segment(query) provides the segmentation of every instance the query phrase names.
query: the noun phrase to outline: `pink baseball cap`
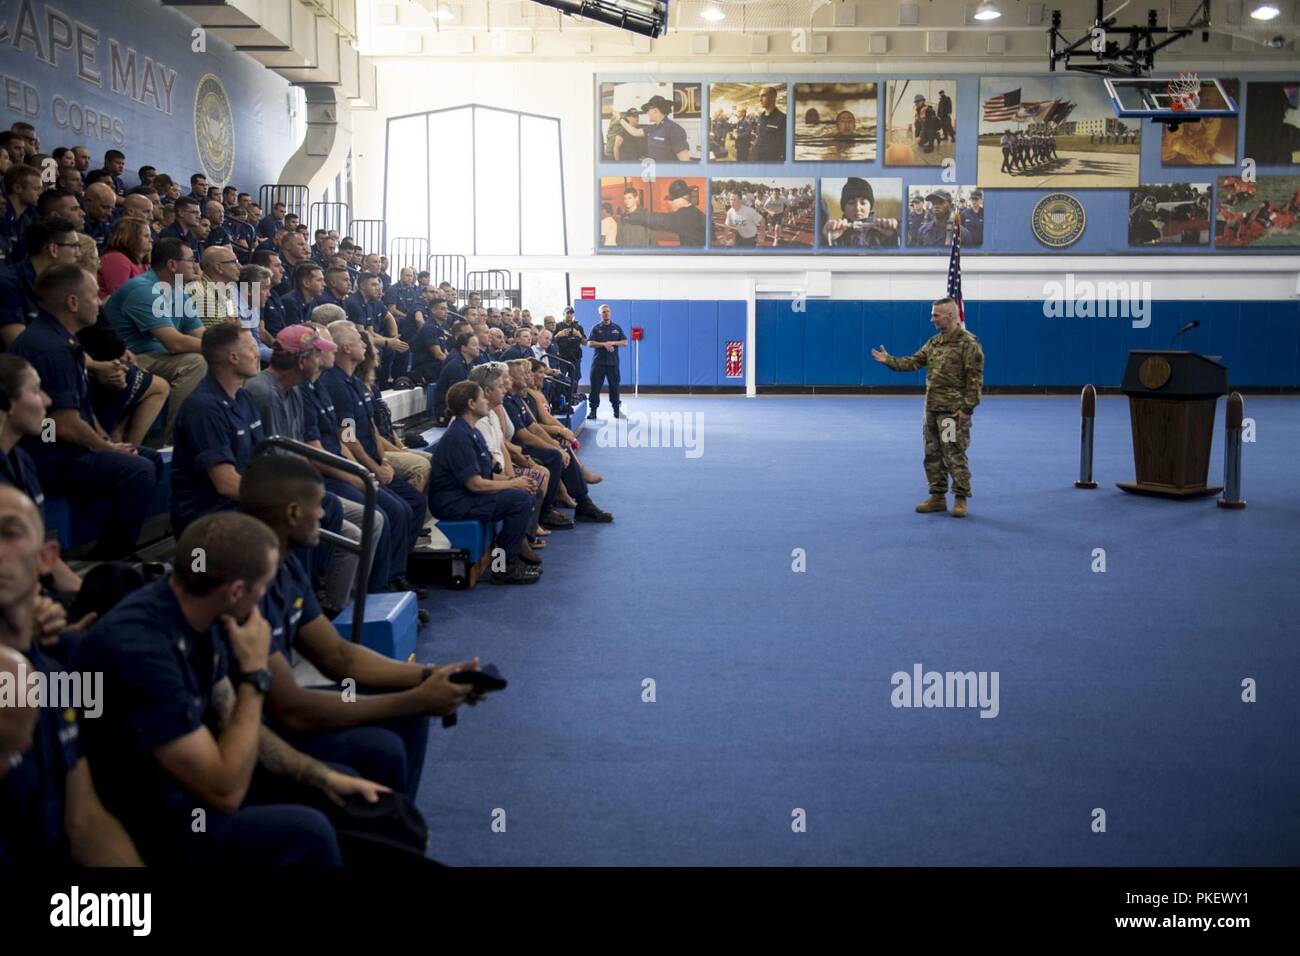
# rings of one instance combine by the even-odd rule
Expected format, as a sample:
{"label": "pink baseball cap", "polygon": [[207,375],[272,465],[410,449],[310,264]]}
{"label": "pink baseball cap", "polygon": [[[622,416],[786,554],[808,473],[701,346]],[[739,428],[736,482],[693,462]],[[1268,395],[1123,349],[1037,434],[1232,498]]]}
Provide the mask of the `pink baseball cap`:
{"label": "pink baseball cap", "polygon": [[337,347],[335,343],[325,340],[315,328],[301,324],[294,324],[286,327],[280,331],[276,337],[276,343],[279,349],[290,354],[299,354],[317,350],[327,352],[337,352]]}

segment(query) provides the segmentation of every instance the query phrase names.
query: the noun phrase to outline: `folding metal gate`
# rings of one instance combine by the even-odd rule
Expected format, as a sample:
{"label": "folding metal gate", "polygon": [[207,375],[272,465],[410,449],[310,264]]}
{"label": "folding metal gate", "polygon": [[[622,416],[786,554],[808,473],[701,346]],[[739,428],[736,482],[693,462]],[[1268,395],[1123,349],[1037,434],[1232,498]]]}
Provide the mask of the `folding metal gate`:
{"label": "folding metal gate", "polygon": [[308,187],[304,185],[287,185],[265,184],[259,188],[259,204],[263,211],[263,215],[271,215],[275,202],[283,202],[286,206],[286,212],[297,215],[301,224],[309,224],[310,194]]}

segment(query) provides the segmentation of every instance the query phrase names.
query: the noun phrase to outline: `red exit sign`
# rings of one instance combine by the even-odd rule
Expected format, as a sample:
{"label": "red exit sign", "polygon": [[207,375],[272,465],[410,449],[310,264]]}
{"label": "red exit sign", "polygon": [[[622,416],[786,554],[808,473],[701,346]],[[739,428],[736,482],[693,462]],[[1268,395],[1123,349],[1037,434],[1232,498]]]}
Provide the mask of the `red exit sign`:
{"label": "red exit sign", "polygon": [[580,298],[584,300],[594,300],[596,297],[596,287],[580,287]]}

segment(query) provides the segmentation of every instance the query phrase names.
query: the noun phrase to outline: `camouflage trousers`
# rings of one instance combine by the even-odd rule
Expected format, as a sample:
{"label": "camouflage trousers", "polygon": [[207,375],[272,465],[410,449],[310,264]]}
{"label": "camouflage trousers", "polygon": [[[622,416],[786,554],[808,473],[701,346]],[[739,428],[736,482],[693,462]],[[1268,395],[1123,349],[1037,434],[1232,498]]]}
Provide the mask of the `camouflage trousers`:
{"label": "camouflage trousers", "polygon": [[966,453],[971,437],[971,420],[962,422],[955,412],[934,411],[926,409],[923,428],[924,446],[924,466],[930,494],[943,495],[949,491],[949,478],[955,497],[971,497],[970,475]]}

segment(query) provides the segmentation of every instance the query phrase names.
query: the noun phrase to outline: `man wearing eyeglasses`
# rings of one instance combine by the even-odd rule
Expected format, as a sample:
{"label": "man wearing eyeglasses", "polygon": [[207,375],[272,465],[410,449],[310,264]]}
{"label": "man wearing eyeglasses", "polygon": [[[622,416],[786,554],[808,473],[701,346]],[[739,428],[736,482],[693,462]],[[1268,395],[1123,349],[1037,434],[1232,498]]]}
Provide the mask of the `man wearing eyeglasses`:
{"label": "man wearing eyeglasses", "polygon": [[201,354],[201,339],[205,329],[203,322],[194,315],[193,306],[186,308],[187,296],[182,287],[198,278],[198,263],[189,247],[178,237],[158,239],[153,245],[150,270],[126,282],[104,303],[104,310],[113,326],[135,357],[137,365],[160,376],[170,383],[172,391],[164,438],[165,444],[170,444],[176,416],[181,405],[207,373],[207,365]]}
{"label": "man wearing eyeglasses", "polygon": [[239,318],[239,313],[235,293],[240,269],[238,259],[232,247],[224,246],[211,246],[204,251],[201,260],[202,273],[197,283],[186,288],[186,294],[193,299],[198,318],[206,328]]}

